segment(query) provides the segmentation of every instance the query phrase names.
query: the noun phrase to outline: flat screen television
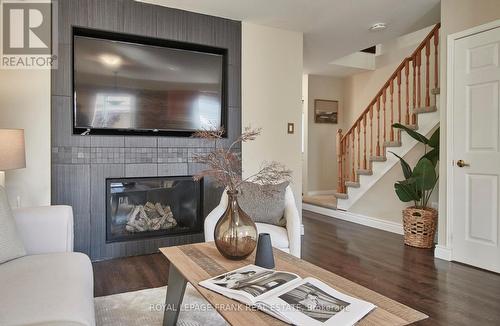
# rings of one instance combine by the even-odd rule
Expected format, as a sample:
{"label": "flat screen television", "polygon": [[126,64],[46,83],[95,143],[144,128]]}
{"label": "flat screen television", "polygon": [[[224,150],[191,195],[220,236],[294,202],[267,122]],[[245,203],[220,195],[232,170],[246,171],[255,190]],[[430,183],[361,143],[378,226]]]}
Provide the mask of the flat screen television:
{"label": "flat screen television", "polygon": [[170,41],[84,29],[73,28],[73,134],[125,134],[190,136],[195,130],[226,126],[226,111],[227,49],[174,41]]}

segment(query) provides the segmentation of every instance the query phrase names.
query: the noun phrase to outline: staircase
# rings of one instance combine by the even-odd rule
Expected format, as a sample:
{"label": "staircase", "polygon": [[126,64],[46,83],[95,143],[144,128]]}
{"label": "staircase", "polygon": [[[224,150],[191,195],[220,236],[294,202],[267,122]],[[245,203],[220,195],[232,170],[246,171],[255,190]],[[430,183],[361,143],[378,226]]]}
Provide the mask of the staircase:
{"label": "staircase", "polygon": [[347,210],[358,200],[399,161],[396,157],[387,151],[391,151],[403,157],[418,143],[407,135],[392,127],[395,122],[403,124],[425,135],[431,132],[439,123],[438,103],[439,85],[439,32],[440,24],[437,24],[409,57],[404,59],[373,99],[345,134],[340,129],[337,135],[337,143],[338,182],[336,196],[338,209]]}

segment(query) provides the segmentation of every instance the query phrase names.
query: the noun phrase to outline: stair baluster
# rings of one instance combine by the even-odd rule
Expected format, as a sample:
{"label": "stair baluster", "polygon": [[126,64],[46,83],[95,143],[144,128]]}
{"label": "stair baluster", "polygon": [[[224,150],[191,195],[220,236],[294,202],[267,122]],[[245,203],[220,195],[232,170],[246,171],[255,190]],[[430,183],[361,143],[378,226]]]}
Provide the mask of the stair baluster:
{"label": "stair baluster", "polygon": [[[417,68],[416,70],[417,62],[415,57],[412,57],[412,67],[413,77],[412,92],[413,90],[412,97],[412,106],[414,110],[417,106],[417,89],[416,82],[417,84],[416,74]],[[409,124],[409,122],[406,123]]]}
{"label": "stair baluster", "polygon": [[[398,103],[399,117],[398,122],[402,124],[402,112],[401,107],[402,109],[401,92],[401,82],[402,84],[401,76],[402,74],[400,70],[399,70],[397,74],[398,94]],[[404,68],[405,66],[406,84],[406,121],[408,120],[409,114],[409,107],[408,98],[409,88],[408,79],[409,65],[409,61],[405,59]],[[398,130],[398,141],[400,141],[401,134]]]}
{"label": "stair baluster", "polygon": [[361,135],[360,137],[361,129],[361,122],[359,119],[357,122],[357,149],[358,163],[357,167],[359,171],[361,168],[361,152],[360,141]]}
{"label": "stair baluster", "polygon": [[[407,59],[405,65],[405,80],[406,80],[405,84],[406,94],[405,92],[406,112],[406,124],[409,125],[411,120],[412,125],[416,123],[416,118],[415,114],[411,114],[409,98],[409,82],[410,84],[409,78],[409,74],[410,66],[409,59]],[[401,76],[398,77],[401,78]]]}
{"label": "stair baluster", "polygon": [[421,108],[421,96],[422,98],[421,89],[421,53],[422,52],[418,51],[416,56],[417,72],[417,108]]}
{"label": "stair baluster", "polygon": [[352,135],[352,173],[351,180],[352,182],[356,182],[355,165],[355,133],[353,130]]}
{"label": "stair baluster", "polygon": [[394,140],[394,129],[392,126],[394,123],[394,111],[393,102],[394,84],[392,79],[390,82],[389,93],[390,91],[390,105],[391,109],[390,122],[391,127],[390,128],[390,142],[393,142]]}
{"label": "stair baluster", "polygon": [[370,157],[374,156],[373,155],[373,105],[371,105],[369,110],[370,122],[370,147],[369,145]]}
{"label": "stair baluster", "polygon": [[350,175],[351,177],[350,168],[350,137],[347,135],[344,136],[345,148],[346,148],[344,158],[345,163],[344,166],[344,174],[345,172],[343,179],[347,181],[350,181]]}
{"label": "stair baluster", "polygon": [[425,101],[425,105],[428,109],[430,106],[430,57],[430,41],[429,39],[426,43],[425,51],[426,59],[426,88]]}
{"label": "stair baluster", "polygon": [[383,105],[383,145],[387,140],[386,131],[387,127],[386,120],[386,88],[384,88],[383,91],[382,95]]}
{"label": "stair baluster", "polygon": [[380,97],[378,97],[377,102],[377,137],[376,152],[376,156],[379,157],[380,155]]}
{"label": "stair baluster", "polygon": [[342,151],[342,129],[339,129],[336,136],[336,149],[337,155],[338,175],[338,180],[337,191],[338,193],[342,193],[344,191],[343,186],[342,165],[343,158]]}
{"label": "stair baluster", "polygon": [[363,124],[364,143],[363,152],[364,152],[363,157],[363,169],[367,170],[367,138],[366,133],[367,119],[367,115],[364,115]]}
{"label": "stair baluster", "polygon": [[342,185],[343,193],[346,192],[346,188],[345,184],[347,180],[346,181],[346,176],[348,171],[347,162],[346,157],[347,159],[346,151],[348,151],[348,142],[349,138],[345,138],[347,139],[343,139],[341,143],[342,143],[343,150],[342,151],[343,154],[342,159],[343,159],[342,164],[343,169],[342,170]]}
{"label": "stair baluster", "polygon": [[438,53],[439,33],[439,29],[435,29],[433,36],[434,40],[434,54],[435,64],[434,71],[435,69],[434,76],[434,86],[435,90],[438,90],[439,86],[439,73],[438,66],[439,60]]}

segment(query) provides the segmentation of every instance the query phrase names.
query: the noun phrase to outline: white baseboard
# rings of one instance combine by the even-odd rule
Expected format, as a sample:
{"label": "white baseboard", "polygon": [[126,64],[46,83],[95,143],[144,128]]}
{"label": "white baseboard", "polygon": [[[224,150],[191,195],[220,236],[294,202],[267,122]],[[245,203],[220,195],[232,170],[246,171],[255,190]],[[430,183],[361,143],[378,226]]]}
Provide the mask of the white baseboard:
{"label": "white baseboard", "polygon": [[438,245],[435,246],[434,254],[435,258],[436,258],[448,261],[452,261],[452,253],[451,249],[444,246]]}
{"label": "white baseboard", "polygon": [[309,191],[308,190],[307,195],[311,196],[322,195],[332,195],[336,193],[336,190],[315,190],[313,191]]}
{"label": "white baseboard", "polygon": [[402,224],[363,215],[345,211],[337,210],[330,209],[308,204],[303,203],[302,209],[306,210],[320,214],[339,219],[374,228],[398,234],[402,235],[404,233]]}

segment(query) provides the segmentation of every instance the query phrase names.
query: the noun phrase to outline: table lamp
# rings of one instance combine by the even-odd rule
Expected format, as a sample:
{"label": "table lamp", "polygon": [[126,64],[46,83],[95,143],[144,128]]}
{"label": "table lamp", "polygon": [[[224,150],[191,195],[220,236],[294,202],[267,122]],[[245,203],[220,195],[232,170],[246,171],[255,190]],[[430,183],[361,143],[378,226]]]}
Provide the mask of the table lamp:
{"label": "table lamp", "polygon": [[5,187],[5,172],[3,171],[23,168],[26,166],[25,159],[25,151],[24,130],[20,129],[0,129],[0,186]]}

